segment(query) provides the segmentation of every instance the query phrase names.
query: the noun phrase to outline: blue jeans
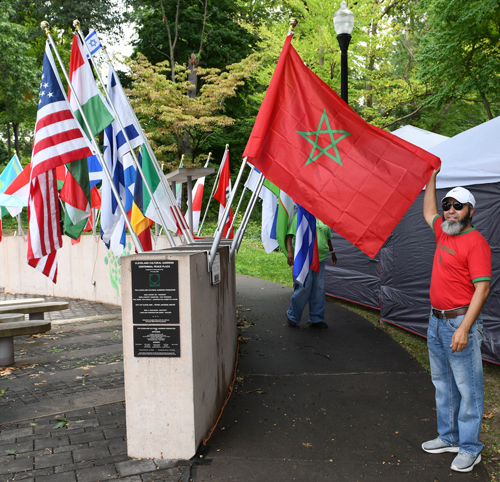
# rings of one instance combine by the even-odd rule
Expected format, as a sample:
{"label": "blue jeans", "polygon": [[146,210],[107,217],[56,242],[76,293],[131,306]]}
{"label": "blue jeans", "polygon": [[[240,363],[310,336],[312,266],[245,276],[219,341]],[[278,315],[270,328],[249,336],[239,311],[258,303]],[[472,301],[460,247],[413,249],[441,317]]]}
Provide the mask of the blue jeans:
{"label": "blue jeans", "polygon": [[484,404],[483,377],[483,371],[480,346],[482,339],[482,320],[479,315],[469,332],[467,347],[462,351],[451,353],[451,341],[454,333],[464,318],[464,315],[451,319],[445,318],[439,319],[431,312],[427,336],[432,380],[436,390],[437,426],[440,439],[451,446],[459,446],[460,452],[464,452],[475,457],[481,452],[483,445],[479,440]]}
{"label": "blue jeans", "polygon": [[325,261],[320,262],[320,268],[318,273],[312,270],[309,271],[305,286],[294,279],[294,291],[291,299],[291,303],[286,315],[292,322],[299,323],[301,320],[302,314],[309,301],[309,323],[316,323],[324,320],[325,308],[326,301],[325,296]]}

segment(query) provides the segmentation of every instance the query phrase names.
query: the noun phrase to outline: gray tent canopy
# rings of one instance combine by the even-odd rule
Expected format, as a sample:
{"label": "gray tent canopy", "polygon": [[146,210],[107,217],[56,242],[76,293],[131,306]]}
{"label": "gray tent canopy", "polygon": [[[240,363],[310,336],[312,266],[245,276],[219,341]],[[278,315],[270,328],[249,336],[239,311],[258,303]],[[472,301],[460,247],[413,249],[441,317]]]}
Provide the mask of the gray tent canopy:
{"label": "gray tent canopy", "polygon": [[[433,257],[436,245],[434,236],[423,217],[423,191],[396,227],[375,258],[371,259],[357,248],[334,232],[332,242],[337,253],[338,263],[326,267],[326,291],[328,295],[378,309],[382,320],[425,337],[430,312],[429,289]],[[492,251],[492,279],[490,295],[483,310],[484,328],[482,350],[484,360],[500,364],[500,258],[500,212],[496,207],[500,194],[500,116],[449,139],[414,128],[404,130],[405,139],[425,149],[441,158],[442,168],[437,178],[438,200],[450,189],[456,186],[466,186],[476,197],[476,208],[473,223],[490,244]]]}

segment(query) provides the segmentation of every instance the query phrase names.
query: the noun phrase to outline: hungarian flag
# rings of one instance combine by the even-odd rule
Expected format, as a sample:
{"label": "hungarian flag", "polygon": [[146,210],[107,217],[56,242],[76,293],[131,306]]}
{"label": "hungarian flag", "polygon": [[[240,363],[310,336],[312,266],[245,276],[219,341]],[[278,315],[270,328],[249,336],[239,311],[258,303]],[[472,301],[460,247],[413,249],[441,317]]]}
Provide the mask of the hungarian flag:
{"label": "hungarian flag", "polygon": [[318,77],[305,65],[293,47],[290,35],[286,40],[270,85],[243,155],[272,182],[302,206],[368,255],[373,258],[399,221],[422,190],[434,169],[440,166],[439,158],[381,129],[367,123],[351,109]]}
{"label": "hungarian flag", "polygon": [[[95,136],[107,127],[114,119],[96,83],[82,43],[78,35],[74,34],[71,51],[69,75],[74,91],[69,90],[68,95],[71,107],[81,126],[89,136]],[[64,184],[59,196],[65,203],[65,234],[76,240],[86,226],[90,211],[90,184],[87,157],[67,164],[67,172]],[[78,107],[77,98],[84,113],[85,117],[92,132],[88,133],[81,113]]]}
{"label": "hungarian flag", "polygon": [[[231,184],[229,164],[229,151],[226,147],[221,164],[219,182],[216,191],[214,195],[214,199],[218,200],[220,204],[219,213],[219,223],[221,222],[225,208],[227,202],[231,193]],[[229,227],[231,226],[233,217],[233,211],[231,207],[229,216],[223,229],[222,237],[233,238],[233,228],[228,236]]]}

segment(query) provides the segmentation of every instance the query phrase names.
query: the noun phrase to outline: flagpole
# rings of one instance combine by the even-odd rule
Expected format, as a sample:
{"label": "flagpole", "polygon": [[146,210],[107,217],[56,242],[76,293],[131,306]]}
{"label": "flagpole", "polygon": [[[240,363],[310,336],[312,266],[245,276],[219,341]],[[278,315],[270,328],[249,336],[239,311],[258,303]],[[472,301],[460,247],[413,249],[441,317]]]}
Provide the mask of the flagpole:
{"label": "flagpole", "polygon": [[[158,175],[161,183],[167,195],[174,217],[184,236],[186,243],[193,243],[194,239],[190,230],[186,225],[184,218],[177,205],[175,197],[170,188],[160,167],[155,155],[138,119],[127,98],[129,105],[130,111],[136,121],[138,127],[139,127],[141,136]],[[117,84],[122,88],[121,83],[118,77],[105,47],[103,45],[103,50],[107,60],[113,71]]]}
{"label": "flagpole", "polygon": [[234,187],[230,193],[230,197],[225,207],[222,218],[221,226],[218,226],[214,235],[214,240],[209,254],[208,261],[208,267],[209,271],[211,271],[214,258],[218,250],[222,236],[223,232],[223,227],[228,219],[231,207],[235,197],[237,188],[241,180],[244,171],[247,164],[247,158],[245,157],[240,168]]}
{"label": "flagpole", "polygon": [[229,234],[233,228],[239,209],[243,200],[244,195],[248,187],[244,186],[241,196],[235,211],[233,214],[233,218],[232,220],[226,236],[226,240],[227,238],[228,240]]}
{"label": "flagpole", "polygon": [[[217,183],[219,179],[222,165],[222,163],[221,163],[215,180],[213,186],[207,205],[205,213],[200,227],[199,228],[197,235],[199,236],[201,232],[203,226],[207,215],[210,203],[217,185]],[[226,144],[225,150],[228,150],[230,144]]]}
{"label": "flagpole", "polygon": [[[229,144],[226,144],[226,149],[224,153],[223,161],[224,161],[225,163],[227,158],[226,153],[228,153]],[[219,168],[219,173],[221,173],[223,168],[223,162],[221,162],[221,164]],[[217,228],[219,227],[220,220],[219,218]],[[221,228],[222,230],[225,225],[225,221]],[[229,230],[226,236],[226,238],[229,234],[230,232]],[[219,183],[220,185],[220,174],[219,176]],[[217,189],[219,188],[219,184],[218,186],[217,184]]]}
{"label": "flagpole", "polygon": [[112,178],[108,168],[102,157],[102,155],[94,137],[92,134],[92,130],[89,125],[80,103],[78,99],[73,86],[67,74],[63,63],[61,59],[49,30],[50,27],[48,22],[43,21],[40,26],[45,32],[49,41],[49,43],[57,57],[59,64],[74,98],[87,130],[90,134],[90,139],[95,150],[95,154],[103,169],[111,186],[114,195],[125,222],[128,228],[136,249],[137,249],[138,253],[143,253],[144,251],[138,237],[133,229],[129,219],[122,203],[118,192],[112,181]]}
{"label": "flagpole", "polygon": [[250,218],[265,180],[264,176],[261,172],[257,181],[256,187],[252,194],[252,196],[250,200],[241,223],[233,240],[231,245],[230,252],[230,259],[232,259],[232,255],[239,250],[240,245]]}
{"label": "flagpole", "polygon": [[[109,96],[107,90],[105,90],[106,98],[112,109],[116,120],[119,122],[119,125],[130,151],[134,164],[139,172],[144,184],[145,185],[154,207],[162,223],[166,226],[165,220],[154,197],[140,164],[133,149],[123,124],[119,117],[113,102]],[[104,86],[104,84],[89,48],[82,34],[80,27],[80,23],[78,20],[74,20],[73,25],[75,28],[94,67],[94,69],[102,86]],[[165,232],[169,243],[171,247],[175,247],[175,242],[167,228]]]}
{"label": "flagpole", "polygon": [[[246,184],[245,185],[242,193],[237,207],[235,213],[234,211],[233,219],[229,228],[228,233],[230,233],[232,229],[236,219],[236,214],[237,216],[240,207],[243,200],[244,195],[247,189]],[[247,183],[248,181],[248,180],[252,174],[252,171],[251,171],[247,179]],[[248,209],[248,204],[247,207]]]}

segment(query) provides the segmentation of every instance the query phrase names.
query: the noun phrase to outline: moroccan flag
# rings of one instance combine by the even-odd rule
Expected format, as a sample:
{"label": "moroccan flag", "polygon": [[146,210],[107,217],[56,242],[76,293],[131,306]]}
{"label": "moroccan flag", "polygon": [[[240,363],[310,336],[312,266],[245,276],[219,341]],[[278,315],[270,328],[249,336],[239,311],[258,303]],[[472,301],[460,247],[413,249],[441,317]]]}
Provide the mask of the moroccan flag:
{"label": "moroccan flag", "polygon": [[[134,186],[134,196],[130,219],[133,230],[137,235],[144,251],[150,251],[153,249],[152,245],[151,232],[150,228],[151,224],[150,220],[143,215],[143,181],[138,169]],[[142,168],[142,156],[139,154],[138,161]]]}
{"label": "moroccan flag", "polygon": [[371,257],[375,255],[425,185],[431,174],[440,164],[439,158],[366,122],[351,109],[320,79],[305,65],[293,47],[290,35],[286,40],[270,85],[243,155],[270,180],[307,210]]}
{"label": "moroccan flag", "polygon": [[[221,164],[219,182],[213,197],[220,202],[219,215],[219,223],[221,222],[225,208],[227,202],[231,193],[231,184],[229,164],[229,151],[226,147]],[[233,238],[233,228],[228,236],[229,227],[231,226],[233,217],[233,211],[231,207],[229,216],[223,229],[222,237]]]}

